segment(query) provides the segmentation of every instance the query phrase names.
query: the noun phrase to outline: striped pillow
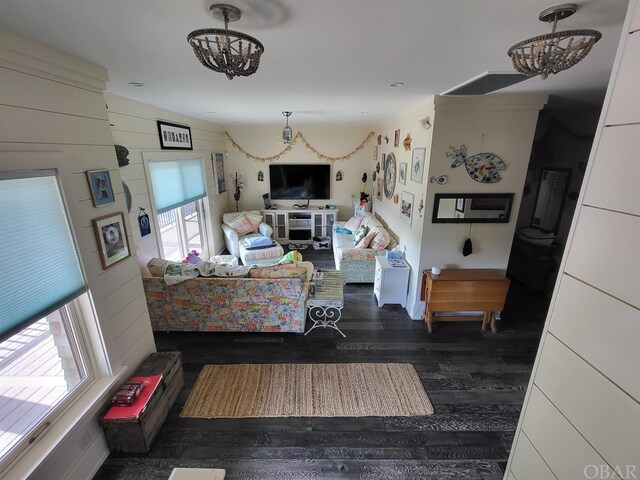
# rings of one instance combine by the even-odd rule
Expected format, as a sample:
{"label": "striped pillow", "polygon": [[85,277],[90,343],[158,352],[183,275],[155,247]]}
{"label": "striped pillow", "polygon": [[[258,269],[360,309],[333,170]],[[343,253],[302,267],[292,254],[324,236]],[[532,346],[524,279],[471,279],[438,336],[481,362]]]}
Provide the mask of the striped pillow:
{"label": "striped pillow", "polygon": [[259,226],[262,222],[262,216],[259,212],[255,211],[248,211],[250,212],[245,212],[245,215],[252,226],[254,232],[258,232]]}
{"label": "striped pillow", "polygon": [[361,217],[352,217],[345,223],[344,228],[352,232],[355,232],[360,226],[362,222],[363,218]]}
{"label": "striped pillow", "polygon": [[375,231],[370,231],[372,232],[367,233],[367,235],[362,238],[355,247],[357,249],[363,249],[368,248],[376,233]]}
{"label": "striped pillow", "polygon": [[375,231],[376,233],[375,237],[374,237],[369,246],[369,248],[376,250],[383,250],[389,245],[391,238],[387,230],[382,227],[378,227]]}
{"label": "striped pillow", "polygon": [[246,215],[242,214],[236,218],[226,223],[232,228],[240,235],[245,235],[249,233],[253,233],[254,231],[253,227],[247,218]]}

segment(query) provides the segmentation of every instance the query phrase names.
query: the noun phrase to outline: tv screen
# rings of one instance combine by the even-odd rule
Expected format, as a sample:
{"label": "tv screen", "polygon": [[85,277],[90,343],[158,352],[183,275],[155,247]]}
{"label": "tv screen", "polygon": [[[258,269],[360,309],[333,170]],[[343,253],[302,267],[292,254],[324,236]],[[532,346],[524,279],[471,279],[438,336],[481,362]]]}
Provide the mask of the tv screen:
{"label": "tv screen", "polygon": [[271,198],[277,200],[318,199],[322,199],[326,200],[330,199],[330,165],[289,164],[285,165],[271,164],[269,167]]}

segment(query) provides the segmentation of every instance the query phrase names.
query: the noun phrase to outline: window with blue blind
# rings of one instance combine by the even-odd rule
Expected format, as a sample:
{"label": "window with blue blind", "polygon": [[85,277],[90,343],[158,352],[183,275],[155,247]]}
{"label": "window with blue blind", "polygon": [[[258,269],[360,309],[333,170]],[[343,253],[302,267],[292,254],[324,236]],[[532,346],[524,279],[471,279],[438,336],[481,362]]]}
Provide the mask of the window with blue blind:
{"label": "window with blue blind", "polygon": [[34,171],[0,172],[0,272],[0,341],[51,313],[86,291],[86,287],[62,197],[58,184],[55,170],[40,170]]}
{"label": "window with blue blind", "polygon": [[152,184],[157,213],[161,214],[168,211],[206,197],[205,176],[201,159],[181,159],[168,161],[160,160],[150,160],[148,166]]}

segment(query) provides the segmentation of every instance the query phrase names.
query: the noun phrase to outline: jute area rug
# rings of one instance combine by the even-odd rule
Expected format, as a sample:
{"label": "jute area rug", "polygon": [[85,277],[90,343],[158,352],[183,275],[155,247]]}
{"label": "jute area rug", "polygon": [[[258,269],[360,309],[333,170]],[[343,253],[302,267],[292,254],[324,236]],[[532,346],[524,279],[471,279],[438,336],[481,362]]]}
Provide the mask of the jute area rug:
{"label": "jute area rug", "polygon": [[347,364],[253,364],[231,365],[205,365],[181,413],[181,417],[196,418],[294,417],[350,417],[373,416],[417,416],[433,414],[433,407],[412,364],[392,363],[351,363]]}

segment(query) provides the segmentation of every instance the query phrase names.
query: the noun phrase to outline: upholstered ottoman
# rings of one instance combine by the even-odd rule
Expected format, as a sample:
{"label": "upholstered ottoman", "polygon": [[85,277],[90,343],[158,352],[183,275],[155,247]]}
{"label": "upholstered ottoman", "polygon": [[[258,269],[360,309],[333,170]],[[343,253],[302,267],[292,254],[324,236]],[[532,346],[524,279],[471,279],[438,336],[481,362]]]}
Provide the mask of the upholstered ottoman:
{"label": "upholstered ottoman", "polygon": [[278,243],[274,241],[275,245],[266,248],[252,249],[246,249],[242,243],[240,244],[239,249],[240,257],[244,266],[253,265],[271,265],[279,262],[284,255],[284,248]]}

